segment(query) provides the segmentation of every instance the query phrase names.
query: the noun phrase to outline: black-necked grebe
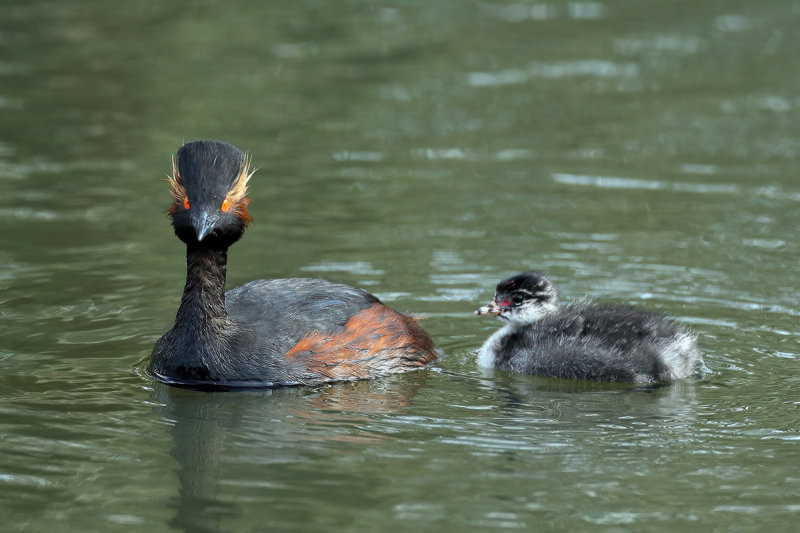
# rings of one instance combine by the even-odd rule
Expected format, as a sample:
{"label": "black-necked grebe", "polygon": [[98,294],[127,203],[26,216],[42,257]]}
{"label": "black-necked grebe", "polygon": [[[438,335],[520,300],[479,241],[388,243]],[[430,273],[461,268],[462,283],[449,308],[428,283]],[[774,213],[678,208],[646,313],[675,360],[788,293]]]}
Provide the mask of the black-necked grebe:
{"label": "black-necked grebe", "polygon": [[315,385],[329,382],[364,379],[421,368],[437,358],[432,341],[415,319],[392,310],[367,291],[318,279],[282,279],[253,281],[225,293],[227,251],[242,235],[251,218],[247,209],[250,200],[245,196],[250,173],[247,156],[233,145],[217,141],[195,141],[181,146],[173,160],[171,183],[173,203],[168,211],[176,234],[187,246],[187,273],[184,291],[173,327],[156,342],[148,368],[154,378],[167,383],[190,386],[247,387],[294,385]]}
{"label": "black-necked grebe", "polygon": [[622,382],[655,383],[694,376],[703,368],[702,360],[693,334],[673,319],[624,307],[599,305],[587,300],[560,305],[555,287],[541,273],[530,271],[507,278],[498,284],[492,301],[475,312],[479,315],[486,314],[493,315],[508,323],[484,343],[478,354],[478,365],[549,377]]}

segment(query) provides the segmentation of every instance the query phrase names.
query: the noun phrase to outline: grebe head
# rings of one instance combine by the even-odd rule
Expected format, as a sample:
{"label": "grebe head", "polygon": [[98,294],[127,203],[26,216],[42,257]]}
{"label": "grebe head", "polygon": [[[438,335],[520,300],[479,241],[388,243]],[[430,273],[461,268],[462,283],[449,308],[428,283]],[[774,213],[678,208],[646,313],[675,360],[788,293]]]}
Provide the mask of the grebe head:
{"label": "grebe head", "polygon": [[173,173],[169,179],[174,203],[168,210],[176,235],[187,244],[206,244],[226,247],[236,242],[252,219],[247,210],[250,200],[246,198],[247,184],[252,174],[247,156],[237,148],[227,143],[216,141],[195,141],[183,145],[173,158]]}
{"label": "grebe head", "polygon": [[495,294],[491,302],[479,308],[475,313],[479,315],[487,314],[495,316],[499,319],[517,325],[528,325],[557,310],[559,305],[557,292],[554,286],[541,273],[529,271],[508,278],[502,281],[497,285]]}

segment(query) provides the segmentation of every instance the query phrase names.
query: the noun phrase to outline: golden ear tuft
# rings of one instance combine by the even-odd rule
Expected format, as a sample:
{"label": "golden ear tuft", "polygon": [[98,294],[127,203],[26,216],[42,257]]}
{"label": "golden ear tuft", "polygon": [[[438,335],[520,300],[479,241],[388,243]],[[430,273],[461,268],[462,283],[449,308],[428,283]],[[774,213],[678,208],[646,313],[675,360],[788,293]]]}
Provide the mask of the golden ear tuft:
{"label": "golden ear tuft", "polygon": [[173,166],[172,174],[167,176],[167,180],[170,185],[170,191],[173,198],[173,203],[167,211],[169,215],[173,215],[178,207],[187,197],[186,191],[182,183],[182,179],[177,167],[177,160],[175,155],[172,156],[172,168]]}
{"label": "golden ear tuft", "polygon": [[247,155],[239,175],[227,195],[231,203],[235,204],[240,202],[245,198],[247,191],[247,186],[249,181],[256,169],[250,170],[251,159]]}

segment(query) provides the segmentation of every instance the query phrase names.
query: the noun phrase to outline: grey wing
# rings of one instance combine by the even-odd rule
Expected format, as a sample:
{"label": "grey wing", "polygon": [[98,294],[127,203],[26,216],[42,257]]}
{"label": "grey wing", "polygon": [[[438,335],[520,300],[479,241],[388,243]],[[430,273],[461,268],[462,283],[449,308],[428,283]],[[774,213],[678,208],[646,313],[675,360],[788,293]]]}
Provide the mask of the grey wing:
{"label": "grey wing", "polygon": [[379,301],[375,296],[363,290],[318,279],[301,278],[256,280],[226,292],[226,306],[230,320],[258,336],[261,341],[270,345],[270,351],[285,353],[290,349],[304,336],[315,331],[334,333],[339,332],[353,315]]}
{"label": "grey wing", "polygon": [[578,301],[563,308],[560,314],[553,318],[552,322],[559,321],[564,324],[568,324],[572,330],[571,334],[579,336],[589,336],[608,345],[625,346],[630,343],[636,343],[644,341],[654,341],[671,337],[680,332],[681,328],[676,322],[660,314],[640,311],[636,309],[620,306],[610,306],[593,304],[589,301]]}

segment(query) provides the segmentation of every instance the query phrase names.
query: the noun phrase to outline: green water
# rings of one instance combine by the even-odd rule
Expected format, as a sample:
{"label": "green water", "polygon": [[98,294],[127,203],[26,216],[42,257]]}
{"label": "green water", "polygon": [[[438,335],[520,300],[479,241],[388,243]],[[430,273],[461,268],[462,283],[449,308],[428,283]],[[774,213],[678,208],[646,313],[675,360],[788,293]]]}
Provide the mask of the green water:
{"label": "green water", "polygon": [[[493,531],[501,529],[577,531],[792,531],[800,517],[800,350],[797,223],[800,218],[800,69],[800,8],[790,0],[636,0],[517,2],[172,2],[5,1],[0,16],[0,513],[3,531]],[[217,394],[176,390],[156,385],[141,372],[141,363],[174,317],[183,283],[184,252],[167,221],[169,157],[182,142],[199,138],[225,139],[250,152],[259,171],[251,182],[253,226],[230,253],[229,286],[264,277],[317,276],[367,288],[396,309],[429,315],[423,324],[447,355],[432,369],[388,379],[320,388]],[[697,332],[710,374],[703,380],[647,390],[479,371],[474,352],[500,323],[472,314],[505,276],[531,267],[548,272],[566,300],[585,295],[676,315]]]}

